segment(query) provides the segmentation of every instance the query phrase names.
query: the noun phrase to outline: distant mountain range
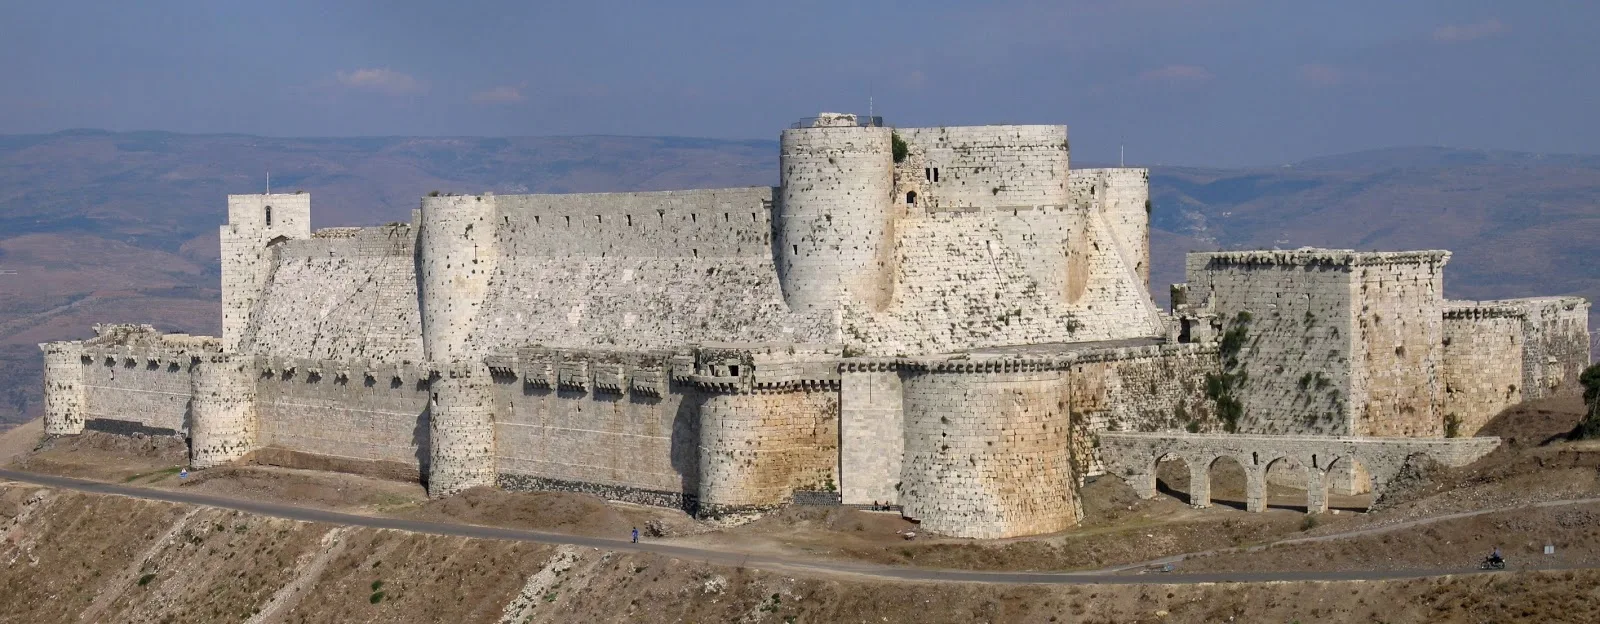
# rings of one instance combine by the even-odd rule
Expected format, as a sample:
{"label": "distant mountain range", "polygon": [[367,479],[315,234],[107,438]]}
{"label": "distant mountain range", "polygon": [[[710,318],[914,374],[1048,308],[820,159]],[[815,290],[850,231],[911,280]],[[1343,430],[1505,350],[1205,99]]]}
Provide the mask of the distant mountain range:
{"label": "distant mountain range", "polygon": [[[769,140],[737,141],[666,137],[358,138],[287,138],[82,130],[43,135],[0,136],[0,423],[20,421],[41,411],[39,342],[88,336],[96,322],[146,322],[171,331],[219,332],[217,228],[225,219],[225,194],[263,191],[270,171],[272,188],[312,192],[314,228],[406,221],[422,196],[431,191],[512,193],[621,191],[776,184],[777,143]],[[1190,250],[1316,246],[1364,249],[1450,248],[1445,294],[1457,298],[1493,298],[1572,293],[1600,300],[1600,157],[1418,147],[1370,151],[1317,158],[1287,166],[1250,169],[1152,167],[1152,287],[1164,303],[1170,282],[1182,281],[1182,254]]]}

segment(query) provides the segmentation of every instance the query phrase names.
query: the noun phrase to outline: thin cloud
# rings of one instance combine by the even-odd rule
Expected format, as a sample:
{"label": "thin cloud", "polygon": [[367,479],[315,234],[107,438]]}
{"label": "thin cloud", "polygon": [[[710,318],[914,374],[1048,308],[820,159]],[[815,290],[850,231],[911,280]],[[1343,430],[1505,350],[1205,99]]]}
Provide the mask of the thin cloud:
{"label": "thin cloud", "polygon": [[471,102],[479,104],[504,104],[521,102],[526,100],[526,96],[521,91],[524,86],[500,86],[474,93],[469,98]]}
{"label": "thin cloud", "polygon": [[340,71],[336,73],[336,79],[339,84],[347,88],[379,92],[391,95],[400,95],[423,92],[426,88],[423,83],[410,75],[385,68],[365,68],[348,72]]}
{"label": "thin cloud", "polygon": [[1206,82],[1211,80],[1215,77],[1209,70],[1204,67],[1193,65],[1175,64],[1145,71],[1139,74],[1137,78],[1140,82],[1175,84],[1192,84]]}
{"label": "thin cloud", "polygon": [[1436,42],[1445,43],[1458,43],[1497,36],[1505,32],[1506,27],[1499,19],[1490,19],[1479,23],[1459,25],[1447,25],[1440,27],[1434,31],[1432,37]]}
{"label": "thin cloud", "polygon": [[1348,72],[1332,65],[1320,64],[1305,64],[1297,68],[1297,77],[1304,83],[1317,87],[1331,87],[1340,85],[1349,80]]}

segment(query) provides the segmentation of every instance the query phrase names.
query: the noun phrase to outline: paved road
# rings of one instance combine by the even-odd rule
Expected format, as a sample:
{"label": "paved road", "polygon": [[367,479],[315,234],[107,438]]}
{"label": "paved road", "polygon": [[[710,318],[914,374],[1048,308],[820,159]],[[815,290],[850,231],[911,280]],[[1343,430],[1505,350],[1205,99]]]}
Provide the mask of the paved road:
{"label": "paved road", "polygon": [[[1474,569],[1443,569],[1356,571],[1173,573],[1153,575],[1118,574],[1105,571],[1085,572],[992,572],[899,567],[859,563],[796,559],[763,555],[753,555],[658,543],[631,543],[627,541],[524,530],[357,515],[283,504],[229,498],[205,494],[134,487],[71,478],[5,470],[0,470],[0,478],[55,488],[236,510],[250,513],[302,521],[397,530],[447,536],[507,540],[590,547],[620,552],[643,552],[727,566],[741,566],[773,571],[836,575],[854,575],[886,580],[968,582],[1010,584],[1129,584],[1148,583],[1181,584],[1231,582],[1377,580],[1418,578],[1478,572]],[[1583,569],[1590,566],[1525,568],[1541,570]]]}

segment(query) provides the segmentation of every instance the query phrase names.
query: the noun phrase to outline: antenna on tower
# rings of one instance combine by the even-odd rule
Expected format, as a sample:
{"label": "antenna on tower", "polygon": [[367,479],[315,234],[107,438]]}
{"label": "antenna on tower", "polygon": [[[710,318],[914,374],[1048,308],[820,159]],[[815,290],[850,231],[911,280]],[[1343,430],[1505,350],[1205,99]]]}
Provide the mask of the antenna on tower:
{"label": "antenna on tower", "polygon": [[266,172],[266,194],[270,195],[270,168]]}
{"label": "antenna on tower", "polygon": [[873,115],[873,110],[874,106],[873,97],[869,94],[869,102],[868,119],[871,119]]}
{"label": "antenna on tower", "polygon": [[1119,167],[1125,167],[1125,145],[1119,145]]}

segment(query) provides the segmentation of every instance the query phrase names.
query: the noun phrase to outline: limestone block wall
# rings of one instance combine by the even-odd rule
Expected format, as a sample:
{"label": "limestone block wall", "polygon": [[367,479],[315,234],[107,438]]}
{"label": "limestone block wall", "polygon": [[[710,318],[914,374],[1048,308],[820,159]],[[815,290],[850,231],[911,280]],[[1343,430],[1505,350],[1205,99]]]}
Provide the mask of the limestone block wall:
{"label": "limestone block wall", "polygon": [[1134,268],[1145,288],[1149,289],[1149,218],[1152,207],[1149,196],[1149,171],[1143,168],[1102,168],[1098,169],[1079,169],[1071,171],[1069,179],[1069,194],[1072,205],[1084,206],[1105,215],[1120,242],[1135,264]]}
{"label": "limestone block wall", "polygon": [[1577,382],[1578,375],[1590,364],[1588,316],[1590,302],[1578,297],[1543,297],[1538,298],[1506,300],[1494,303],[1515,306],[1525,310],[1524,323],[1523,386],[1525,398],[1531,399],[1582,394],[1582,388]]}
{"label": "limestone block wall", "polygon": [[234,354],[215,354],[201,357],[194,363],[190,379],[192,384],[190,465],[195,468],[208,468],[242,458],[256,447],[258,428],[256,409],[256,368],[253,357]]}
{"label": "limestone block wall", "polygon": [[[1080,264],[1072,264],[1067,249],[1090,249],[1114,235],[1101,220],[1053,208],[1038,210],[971,212],[946,211],[900,221],[895,248],[897,253],[894,293],[887,310],[877,313],[856,307],[848,308],[843,317],[843,340],[873,355],[918,355],[1004,345],[1105,340],[1162,335],[1165,331],[1158,311],[1130,268],[1114,253],[1087,253]],[[1082,227],[1084,244],[1075,243],[1074,227]]]}
{"label": "limestone block wall", "polygon": [[430,497],[445,497],[472,487],[496,484],[494,382],[487,366],[480,362],[454,362],[437,370],[430,389],[429,412],[429,465],[427,485]]}
{"label": "limestone block wall", "polygon": [[[699,396],[690,389],[669,390],[667,374],[671,354],[524,349],[496,378],[496,463],[501,486],[513,489],[588,491],[610,498],[661,506],[690,508],[698,489]],[[581,371],[582,375],[561,375],[560,370]]]}
{"label": "limestone block wall", "polygon": [[1233,398],[1243,406],[1234,428],[1241,433],[1339,435],[1351,433],[1352,350],[1355,346],[1355,282],[1344,253],[1317,254],[1312,252],[1229,252],[1221,253],[1190,253],[1186,259],[1187,285],[1194,299],[1208,299],[1226,334],[1219,357],[1223,362],[1209,394]]}
{"label": "limestone block wall", "polygon": [[1054,532],[1073,526],[1082,515],[1070,458],[1070,425],[1063,395],[1063,374],[1059,369],[1001,361],[940,362],[907,373],[904,379],[905,451],[900,498],[904,515],[919,520],[927,531],[959,537],[998,538]]}
{"label": "limestone block wall", "polygon": [[399,365],[360,361],[325,361],[262,357],[256,376],[258,447],[275,449],[373,467],[384,467],[386,473],[426,477],[429,454],[429,371],[419,365]]}
{"label": "limestone block wall", "polygon": [[87,394],[83,343],[75,341],[64,341],[39,345],[44,353],[44,396],[45,400],[44,431],[46,435],[66,435],[77,434],[83,431],[86,414]]}
{"label": "limestone block wall", "polygon": [[229,352],[239,352],[257,301],[270,275],[271,264],[267,249],[278,241],[310,238],[310,195],[303,193],[228,195],[228,221],[219,231],[223,320],[222,348]]}
{"label": "limestone block wall", "polygon": [[142,346],[86,346],[84,353],[89,361],[84,364],[85,428],[118,433],[144,433],[154,435],[188,435],[192,392],[190,367],[193,354],[177,350],[167,350]]}
{"label": "limestone block wall", "polygon": [[1102,349],[1082,353],[1065,365],[1067,401],[1074,425],[1073,448],[1076,467],[1081,477],[1104,474],[1104,467],[1095,442],[1100,433],[1110,431],[1214,432],[1223,430],[1223,423],[1216,416],[1215,404],[1206,394],[1206,377],[1218,370],[1216,345],[1186,344],[1167,344],[1146,347]]}
{"label": "limestone block wall", "polygon": [[912,151],[917,153],[924,167],[922,185],[924,200],[918,201],[927,209],[975,208],[982,209],[1008,209],[1014,207],[1059,206],[1068,204],[1067,186],[1069,163],[1069,149],[1066,125],[989,125],[956,127],[903,128],[897,130]]}
{"label": "limestone block wall", "polygon": [[901,378],[897,363],[882,361],[847,361],[843,365],[840,382],[840,490],[843,504],[898,504],[904,449],[904,416]]}
{"label": "limestone block wall", "polygon": [[239,346],[240,352],[270,356],[331,360],[374,360],[384,362],[419,362],[423,360],[422,335],[414,258],[416,233],[406,224],[367,228],[320,229],[312,239],[287,241],[274,246],[266,256],[271,269]]}
{"label": "limestone block wall", "polygon": [[1444,386],[1444,407],[1446,429],[1454,421],[1457,435],[1472,436],[1500,411],[1523,400],[1524,311],[1516,307],[1470,302],[1449,302],[1443,316],[1442,375]]}
{"label": "limestone block wall", "polygon": [[468,350],[485,355],[507,353],[524,345],[642,349],[658,349],[705,342],[784,340],[799,342],[831,342],[837,330],[831,314],[807,316],[787,313],[770,247],[772,188],[758,188],[613,194],[498,196],[501,258],[491,279],[490,292],[468,340]]}
{"label": "limestone block wall", "polygon": [[1448,251],[1360,254],[1353,259],[1352,271],[1357,281],[1353,309],[1356,315],[1356,331],[1352,362],[1351,405],[1354,411],[1351,434],[1367,436],[1432,437],[1443,435],[1443,386],[1441,372],[1443,329],[1443,268],[1449,257]]}
{"label": "limestone block wall", "polygon": [[467,345],[467,338],[474,329],[490,290],[490,282],[499,259],[497,198],[492,195],[471,196],[433,196],[423,198],[419,219],[417,276],[420,300],[423,351],[428,360],[446,363],[470,359],[473,355]]}
{"label": "limestone block wall", "polygon": [[857,127],[852,118],[847,124],[795,128],[784,131],[780,140],[780,194],[775,206],[774,245],[783,297],[790,309],[800,313],[837,310],[842,297],[860,302],[871,309],[881,309],[888,299],[895,221],[905,208],[894,196],[892,129],[880,127]]}
{"label": "limestone block wall", "polygon": [[700,513],[710,515],[765,508],[788,502],[796,491],[839,491],[840,388],[837,361],[840,349],[770,344],[766,345],[712,345],[674,356],[672,367],[673,387],[692,387],[698,395],[699,441],[697,452],[699,478],[698,505]]}

